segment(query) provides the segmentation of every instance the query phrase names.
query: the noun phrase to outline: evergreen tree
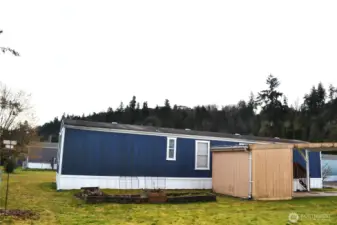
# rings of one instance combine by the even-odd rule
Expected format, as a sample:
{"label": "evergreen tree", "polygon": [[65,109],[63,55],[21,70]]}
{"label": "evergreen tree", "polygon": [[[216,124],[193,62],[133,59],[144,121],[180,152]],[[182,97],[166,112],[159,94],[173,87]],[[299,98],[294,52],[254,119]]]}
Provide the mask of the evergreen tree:
{"label": "evergreen tree", "polygon": [[[114,121],[119,123],[138,124],[160,127],[171,127],[176,128],[208,131],[258,135],[263,136],[305,140],[314,142],[319,141],[335,141],[337,138],[337,97],[336,88],[331,84],[327,92],[321,83],[312,87],[308,94],[304,95],[302,104],[297,103],[293,106],[289,106],[287,98],[278,90],[280,83],[276,77],[269,75],[266,82],[267,88],[257,93],[257,99],[252,92],[247,101],[242,100],[233,105],[225,105],[220,109],[215,105],[199,105],[193,108],[175,105],[172,108],[169,100],[165,99],[164,106],[157,106],[154,108],[149,108],[147,102],[143,102],[141,109],[134,95],[126,108],[122,101],[119,106],[115,111],[110,107],[104,112],[95,112],[86,116],[67,115],[63,114],[60,120],[56,116],[55,119],[39,127],[39,135],[46,137],[49,135],[58,135],[62,119],[67,118],[110,122]],[[257,109],[261,109],[259,114]]]}
{"label": "evergreen tree", "polygon": [[317,91],[317,96],[318,98],[317,107],[319,110],[323,109],[323,108],[325,105],[326,95],[326,91],[321,82],[318,84]]}
{"label": "evergreen tree", "polygon": [[165,99],[164,106],[165,107],[161,107],[159,113],[159,118],[162,122],[162,126],[167,127],[172,127],[171,114],[171,107],[168,99]]}
{"label": "evergreen tree", "polygon": [[281,98],[284,94],[277,90],[280,84],[279,80],[275,77],[270,74],[267,79],[266,84],[268,85],[268,89],[260,91],[258,94],[257,102],[262,108],[261,114],[263,118],[263,134],[270,134],[267,136],[280,136],[281,133],[280,128],[284,118],[285,114],[285,107],[282,103]]}
{"label": "evergreen tree", "polygon": [[129,108],[133,111],[135,110],[137,102],[136,101],[136,96],[133,96],[132,99],[129,104]]}
{"label": "evergreen tree", "polygon": [[329,90],[329,100],[332,101],[334,100],[337,93],[337,89],[331,84],[330,83]]}
{"label": "evergreen tree", "polygon": [[148,104],[145,100],[145,102],[143,102],[143,105],[141,111],[141,118],[144,123],[144,121],[145,119],[149,117],[150,114],[148,106]]}

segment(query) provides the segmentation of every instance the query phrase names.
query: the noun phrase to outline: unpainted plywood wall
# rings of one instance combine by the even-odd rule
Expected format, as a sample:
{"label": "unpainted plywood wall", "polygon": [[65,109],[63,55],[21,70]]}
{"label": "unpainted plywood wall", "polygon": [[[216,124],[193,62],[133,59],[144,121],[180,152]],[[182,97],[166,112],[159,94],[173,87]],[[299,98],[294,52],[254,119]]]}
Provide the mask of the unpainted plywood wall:
{"label": "unpainted plywood wall", "polygon": [[249,187],[249,152],[227,152],[221,151],[223,152],[213,152],[212,172],[212,179],[213,191],[217,193],[222,194],[245,198],[248,197]]}
{"label": "unpainted plywood wall", "polygon": [[276,200],[291,199],[293,192],[293,149],[262,149],[260,150],[256,149],[252,151],[252,170],[253,186],[252,190],[253,194],[253,198],[259,200]]}

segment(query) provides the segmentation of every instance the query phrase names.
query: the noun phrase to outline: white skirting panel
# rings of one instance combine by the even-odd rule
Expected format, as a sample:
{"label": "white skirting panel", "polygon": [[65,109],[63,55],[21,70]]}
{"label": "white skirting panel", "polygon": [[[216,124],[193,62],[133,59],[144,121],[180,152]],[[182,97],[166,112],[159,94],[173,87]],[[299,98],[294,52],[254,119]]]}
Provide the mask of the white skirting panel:
{"label": "white skirting panel", "polygon": [[60,175],[59,176],[58,172],[56,172],[56,182],[57,186],[59,183],[59,179]]}
{"label": "white skirting panel", "polygon": [[[26,164],[26,168],[31,169],[49,169],[51,170],[52,168],[50,163],[35,163],[29,162]],[[55,163],[54,168],[55,170],[57,165]]]}
{"label": "white skirting panel", "polygon": [[[310,188],[323,188],[323,185],[322,178],[310,178]],[[304,189],[301,184],[300,184],[298,179],[294,179],[293,182],[293,191],[301,190],[305,190]]]}
{"label": "white skirting panel", "polygon": [[310,178],[310,187],[313,188],[323,188],[323,182],[322,178]]}
{"label": "white skirting panel", "polygon": [[79,189],[83,187],[99,187],[102,189],[168,189],[212,189],[212,178],[191,178],[169,177],[131,177],[109,176],[92,176],[70,175],[61,175],[57,174],[56,181],[58,190],[64,190]]}

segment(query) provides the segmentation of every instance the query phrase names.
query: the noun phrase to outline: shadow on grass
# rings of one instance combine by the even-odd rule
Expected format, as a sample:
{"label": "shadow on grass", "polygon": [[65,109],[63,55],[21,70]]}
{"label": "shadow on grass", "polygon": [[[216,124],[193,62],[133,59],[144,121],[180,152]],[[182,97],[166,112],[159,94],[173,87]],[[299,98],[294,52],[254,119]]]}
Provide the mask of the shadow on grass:
{"label": "shadow on grass", "polygon": [[42,182],[44,183],[40,183],[39,186],[42,190],[47,191],[56,191],[56,182]]}
{"label": "shadow on grass", "polygon": [[23,169],[22,168],[19,170],[26,172],[56,172],[56,170],[48,169],[27,169],[29,168]]}

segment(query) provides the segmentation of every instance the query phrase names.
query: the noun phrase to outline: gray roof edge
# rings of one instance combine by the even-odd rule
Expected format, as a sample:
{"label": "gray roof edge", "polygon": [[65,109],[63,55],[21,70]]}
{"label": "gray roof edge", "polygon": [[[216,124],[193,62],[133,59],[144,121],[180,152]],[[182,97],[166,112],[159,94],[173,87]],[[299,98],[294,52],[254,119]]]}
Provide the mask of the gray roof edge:
{"label": "gray roof edge", "polygon": [[296,140],[283,139],[275,138],[261,137],[246,135],[238,135],[226,133],[218,132],[201,131],[193,130],[189,130],[169,128],[158,127],[138,125],[120,124],[101,122],[88,121],[82,120],[64,119],[61,126],[66,126],[66,125],[82,127],[95,128],[115,129],[135,131],[146,132],[168,133],[180,135],[203,136],[208,137],[233,139],[245,141],[263,142],[276,143],[305,143],[307,142]]}
{"label": "gray roof edge", "polygon": [[237,145],[233,146],[215,146],[211,147],[211,151],[214,152],[231,151],[244,151],[248,150],[248,149],[247,145]]}

